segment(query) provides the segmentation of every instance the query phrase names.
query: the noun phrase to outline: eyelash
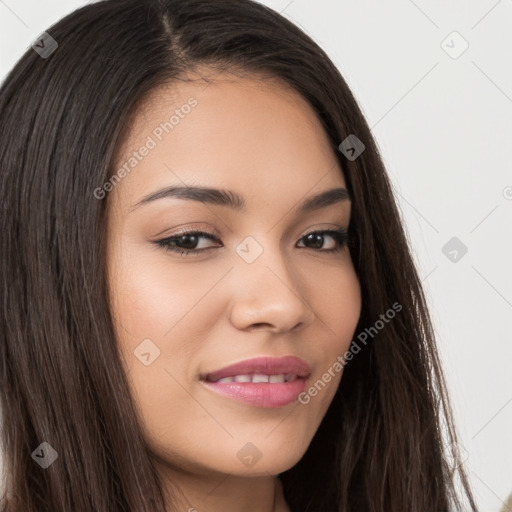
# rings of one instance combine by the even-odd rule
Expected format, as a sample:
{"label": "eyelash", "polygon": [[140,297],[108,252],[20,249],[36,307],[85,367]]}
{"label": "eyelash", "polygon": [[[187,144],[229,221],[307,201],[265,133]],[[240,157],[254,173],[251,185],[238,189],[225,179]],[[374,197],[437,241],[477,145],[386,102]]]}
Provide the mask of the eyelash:
{"label": "eyelash", "polygon": [[[203,237],[213,241],[218,241],[217,237],[211,233],[200,231],[187,231],[153,242],[159,247],[163,248],[164,250],[179,253],[186,256],[190,254],[196,255],[207,250],[216,248],[215,247],[211,247],[200,249],[185,249],[171,246],[171,243],[185,236],[193,235]],[[312,249],[313,251],[329,253],[339,252],[351,244],[349,242],[348,231],[341,227],[340,229],[320,230],[310,232],[305,234],[300,240],[304,239],[311,234],[328,234],[338,243],[337,247],[333,249]]]}

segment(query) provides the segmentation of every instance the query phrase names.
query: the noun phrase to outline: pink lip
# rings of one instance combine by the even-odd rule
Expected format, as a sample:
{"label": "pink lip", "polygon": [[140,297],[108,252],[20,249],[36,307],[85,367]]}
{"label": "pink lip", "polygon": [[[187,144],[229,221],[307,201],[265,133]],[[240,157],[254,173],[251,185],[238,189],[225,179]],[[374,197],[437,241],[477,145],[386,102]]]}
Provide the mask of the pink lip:
{"label": "pink lip", "polygon": [[[245,402],[258,407],[275,408],[284,406],[296,400],[299,394],[304,391],[306,380],[310,374],[310,367],[305,361],[294,356],[287,356],[282,358],[261,357],[241,362],[201,376],[202,383],[208,388],[218,393],[229,397],[238,401]],[[268,375],[275,375],[291,373],[299,376],[294,381],[281,383],[248,383],[238,382],[220,383],[215,381],[222,378],[255,373],[260,373]]]}
{"label": "pink lip", "polygon": [[220,394],[227,396],[238,401],[245,402],[255,406],[269,408],[275,408],[284,406],[297,400],[298,396],[304,391],[306,378],[298,378],[291,382],[277,383],[240,383],[236,382],[228,383],[222,383],[203,381],[205,386]]}

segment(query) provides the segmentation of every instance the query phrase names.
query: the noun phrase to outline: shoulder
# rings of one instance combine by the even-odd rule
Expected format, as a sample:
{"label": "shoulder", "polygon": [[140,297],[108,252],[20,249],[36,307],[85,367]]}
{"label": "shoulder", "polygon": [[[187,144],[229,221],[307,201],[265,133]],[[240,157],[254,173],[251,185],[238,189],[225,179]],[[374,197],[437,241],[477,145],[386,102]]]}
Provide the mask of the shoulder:
{"label": "shoulder", "polygon": [[512,512],[512,492],[508,497],[503,506],[500,510],[500,512]]}

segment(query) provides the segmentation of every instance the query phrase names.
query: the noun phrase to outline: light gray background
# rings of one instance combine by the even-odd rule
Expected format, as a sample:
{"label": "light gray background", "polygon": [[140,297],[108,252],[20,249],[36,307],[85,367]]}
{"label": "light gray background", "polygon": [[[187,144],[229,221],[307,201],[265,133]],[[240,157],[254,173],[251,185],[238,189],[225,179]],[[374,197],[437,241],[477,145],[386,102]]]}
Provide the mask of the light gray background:
{"label": "light gray background", "polygon": [[[262,1],[299,25],[327,51],[351,87],[375,135],[390,173],[429,301],[461,437],[477,500],[483,512],[498,512],[512,488],[512,174],[512,0],[459,1],[393,0],[385,1],[267,0]],[[36,37],[57,19],[88,2],[72,0],[0,0],[0,74],[2,78]],[[454,236],[467,246],[468,252],[453,263],[441,249]],[[456,30],[470,46],[457,58],[451,58],[463,48],[463,41],[452,34]]]}

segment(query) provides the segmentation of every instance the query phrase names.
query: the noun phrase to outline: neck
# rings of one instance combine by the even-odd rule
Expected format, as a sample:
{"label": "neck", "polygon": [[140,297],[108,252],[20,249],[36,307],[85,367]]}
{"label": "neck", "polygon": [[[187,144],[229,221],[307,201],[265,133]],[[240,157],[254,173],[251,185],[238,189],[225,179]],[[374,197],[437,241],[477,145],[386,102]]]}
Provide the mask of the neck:
{"label": "neck", "polygon": [[164,484],[166,497],[173,510],[181,510],[185,512],[240,512],[240,510],[251,510],[251,512],[290,512],[284,498],[282,487],[279,478],[271,475],[256,477],[242,477],[217,473],[206,475],[197,475],[174,470],[167,467],[162,478]]}

